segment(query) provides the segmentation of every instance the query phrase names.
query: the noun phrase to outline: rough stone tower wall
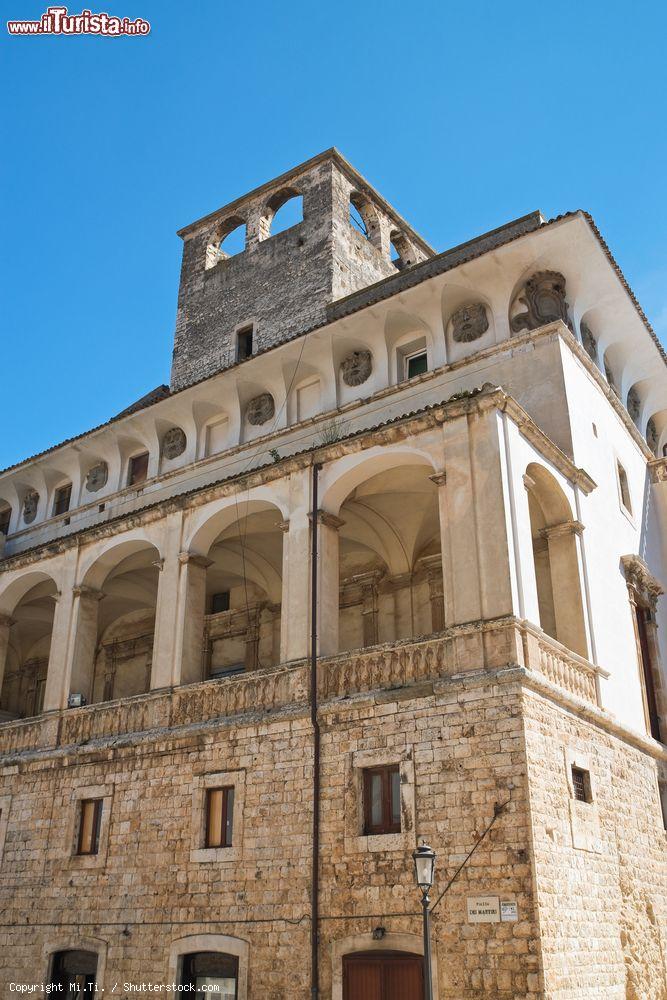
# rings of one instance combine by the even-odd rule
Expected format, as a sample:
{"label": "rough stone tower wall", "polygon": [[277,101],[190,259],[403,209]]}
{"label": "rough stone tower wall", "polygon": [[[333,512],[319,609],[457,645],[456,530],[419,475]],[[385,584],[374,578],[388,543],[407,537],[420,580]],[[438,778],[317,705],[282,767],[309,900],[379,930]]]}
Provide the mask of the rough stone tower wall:
{"label": "rough stone tower wall", "polygon": [[[207,377],[236,362],[236,331],[253,324],[253,354],[325,322],[327,304],[396,272],[390,253],[390,233],[401,231],[406,265],[424,258],[430,250],[352,170],[348,177],[335,154],[323,155],[269,183],[183,231],[184,243],[171,381],[174,390]],[[290,195],[303,196],[303,221],[274,236],[269,232],[276,205]],[[229,258],[216,252],[222,238],[240,223],[246,223],[246,249]],[[359,203],[369,230],[368,239],[349,224],[350,195]]]}

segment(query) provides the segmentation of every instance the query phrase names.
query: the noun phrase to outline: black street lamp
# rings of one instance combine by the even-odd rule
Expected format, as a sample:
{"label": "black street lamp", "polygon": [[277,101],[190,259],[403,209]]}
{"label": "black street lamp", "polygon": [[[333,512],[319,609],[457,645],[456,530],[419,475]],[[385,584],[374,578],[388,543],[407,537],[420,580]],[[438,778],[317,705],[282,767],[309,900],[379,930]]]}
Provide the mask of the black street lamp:
{"label": "black street lamp", "polygon": [[416,882],[422,893],[423,925],[424,954],[423,958],[424,968],[424,1000],[433,1000],[432,989],[432,975],[431,964],[429,894],[433,884],[436,854],[430,846],[423,843],[413,852]]}

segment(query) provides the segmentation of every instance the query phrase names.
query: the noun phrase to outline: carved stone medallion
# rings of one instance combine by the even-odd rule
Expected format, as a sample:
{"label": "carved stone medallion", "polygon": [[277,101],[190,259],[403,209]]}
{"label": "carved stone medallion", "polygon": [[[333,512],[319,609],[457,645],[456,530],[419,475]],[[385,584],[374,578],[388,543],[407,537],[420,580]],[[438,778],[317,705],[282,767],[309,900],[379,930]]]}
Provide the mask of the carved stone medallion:
{"label": "carved stone medallion", "polygon": [[629,414],[633,421],[635,421],[639,418],[641,406],[641,402],[639,394],[635,387],[632,387],[627,393],[626,407]]}
{"label": "carved stone medallion", "polygon": [[26,524],[32,523],[35,519],[37,512],[39,501],[39,493],[35,491],[31,491],[25,495],[23,506],[23,519]]}
{"label": "carved stone medallion", "polygon": [[179,427],[174,427],[166,432],[162,440],[162,453],[165,458],[170,460],[179,457],[185,450],[187,442],[186,436],[183,430]]}
{"label": "carved stone medallion", "polygon": [[488,329],[489,325],[485,306],[481,303],[469,303],[458,309],[451,317],[452,327],[452,335],[455,342],[466,343],[479,339]]}
{"label": "carved stone medallion", "polygon": [[594,336],[588,325],[583,321],[580,326],[580,329],[583,347],[588,355],[593,361],[597,361],[597,344]]}
{"label": "carved stone medallion", "polygon": [[525,329],[534,330],[547,323],[560,319],[569,326],[566,297],[566,284],[564,276],[557,272],[545,271],[534,274],[526,283],[518,300],[526,307],[526,311],[511,318],[511,329],[515,333]]}
{"label": "carved stone medallion", "polygon": [[275,412],[275,406],[273,398],[270,393],[262,393],[248,402],[246,410],[246,418],[251,425],[257,426],[262,425],[272,418]]}
{"label": "carved stone medallion", "polygon": [[372,353],[368,350],[361,350],[359,351],[354,351],[345,357],[340,366],[341,376],[344,383],[349,386],[357,386],[363,384],[370,377],[372,370]]}
{"label": "carved stone medallion", "polygon": [[652,417],[647,421],[646,434],[646,440],[649,447],[654,454],[657,454],[657,451],[659,438],[656,425]]}
{"label": "carved stone medallion", "polygon": [[108,480],[108,466],[106,462],[102,461],[89,469],[86,478],[86,488],[88,492],[97,492],[105,486]]}

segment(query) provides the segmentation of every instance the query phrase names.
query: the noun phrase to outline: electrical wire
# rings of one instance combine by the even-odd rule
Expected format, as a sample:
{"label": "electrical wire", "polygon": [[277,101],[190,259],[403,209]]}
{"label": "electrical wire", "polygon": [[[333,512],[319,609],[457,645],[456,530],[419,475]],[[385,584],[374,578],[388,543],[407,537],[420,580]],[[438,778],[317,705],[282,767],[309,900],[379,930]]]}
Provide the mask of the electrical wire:
{"label": "electrical wire", "polygon": [[[236,513],[236,522],[240,547],[245,601],[246,618],[249,622],[250,614],[250,607],[246,563],[246,539],[248,528],[248,515],[245,516],[243,529],[242,530],[238,491],[234,495]],[[300,367],[307,338],[306,334],[302,339],[296,364],[282,403],[275,417],[268,435],[272,435],[277,426],[281,416],[286,406]],[[238,475],[242,476],[256,459],[269,451],[268,447],[264,446],[251,454],[245,466]],[[261,669],[259,634],[257,635],[256,658],[257,666]],[[246,511],[249,500],[250,487],[248,485],[245,499]],[[259,622],[257,622],[257,628],[259,633]]]}
{"label": "electrical wire", "polygon": [[504,813],[511,801],[511,787],[508,787],[509,796],[506,802],[502,803],[495,803],[494,808],[494,816],[489,824],[468,854],[450,879],[432,907],[430,911],[432,915],[442,899],[452,886],[471,858],[490,832],[500,815]]}

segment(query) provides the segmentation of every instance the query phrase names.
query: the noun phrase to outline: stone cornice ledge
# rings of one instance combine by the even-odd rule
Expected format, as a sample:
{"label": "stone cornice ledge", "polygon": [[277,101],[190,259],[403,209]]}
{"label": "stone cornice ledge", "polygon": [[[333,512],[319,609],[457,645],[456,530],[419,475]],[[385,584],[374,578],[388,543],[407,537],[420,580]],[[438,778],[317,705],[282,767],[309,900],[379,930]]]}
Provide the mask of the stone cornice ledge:
{"label": "stone cornice ledge", "polygon": [[103,522],[46,542],[0,560],[0,572],[28,565],[98,539],[112,537],[122,532],[154,522],[174,511],[196,508],[214,500],[269,483],[316,463],[325,464],[345,455],[363,451],[371,437],[373,445],[393,444],[410,436],[474,412],[481,413],[493,409],[506,413],[536,450],[562,473],[564,477],[587,493],[596,488],[596,482],[582,469],[577,467],[568,457],[538,426],[523,407],[501,387],[484,383],[481,388],[457,393],[446,400],[403,414],[383,423],[363,428],[330,444],[312,446],[276,462],[272,460],[252,470],[235,474],[204,486],[195,488]]}

